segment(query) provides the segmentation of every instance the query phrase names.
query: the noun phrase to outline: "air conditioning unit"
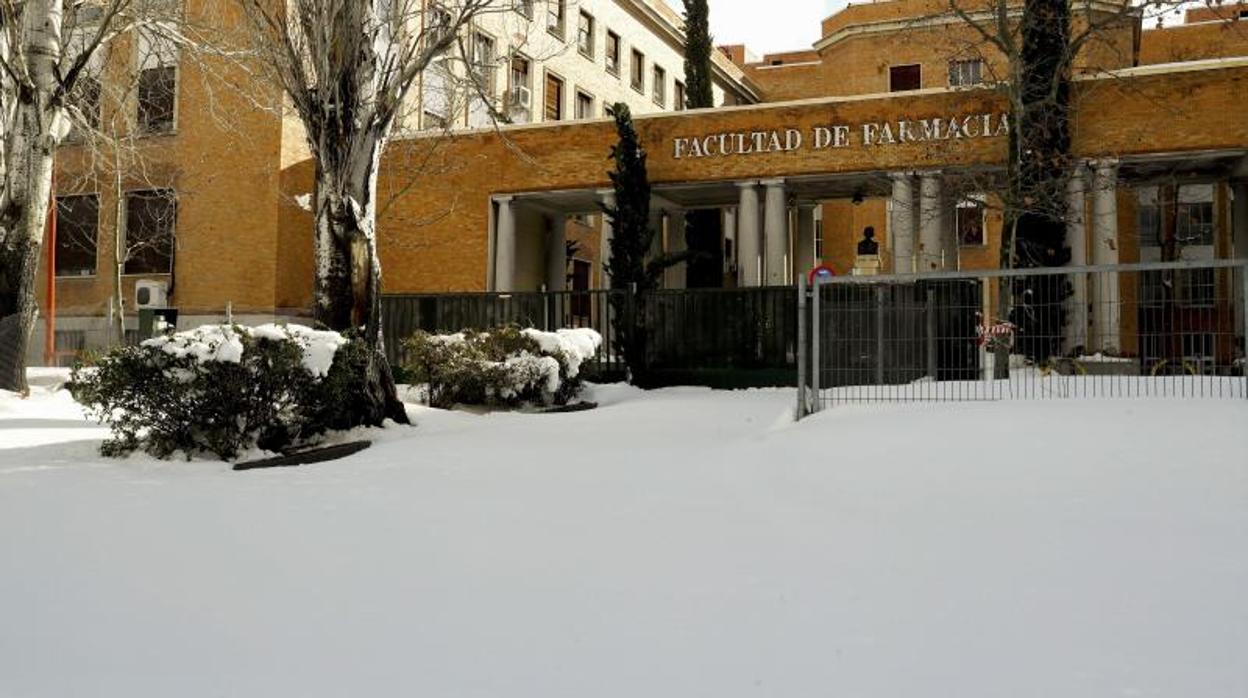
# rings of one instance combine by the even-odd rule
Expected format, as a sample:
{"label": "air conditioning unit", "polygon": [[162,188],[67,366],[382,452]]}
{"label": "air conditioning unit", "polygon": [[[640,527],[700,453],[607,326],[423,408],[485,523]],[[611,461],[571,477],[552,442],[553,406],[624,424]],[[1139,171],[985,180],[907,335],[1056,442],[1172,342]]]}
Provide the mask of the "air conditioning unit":
{"label": "air conditioning unit", "polygon": [[168,281],[138,280],[135,285],[135,308],[163,308],[168,306]]}
{"label": "air conditioning unit", "polygon": [[531,108],[532,104],[532,92],[530,88],[522,85],[517,85],[512,88],[511,97],[511,105],[527,109]]}

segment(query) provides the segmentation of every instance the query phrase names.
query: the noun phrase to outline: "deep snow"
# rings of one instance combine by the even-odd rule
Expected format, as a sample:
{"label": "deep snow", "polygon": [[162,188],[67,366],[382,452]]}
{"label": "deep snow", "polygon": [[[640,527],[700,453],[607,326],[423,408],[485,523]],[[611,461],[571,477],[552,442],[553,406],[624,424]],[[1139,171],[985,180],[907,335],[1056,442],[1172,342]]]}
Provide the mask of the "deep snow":
{"label": "deep snow", "polygon": [[494,696],[1061,697],[1153,696],[1243,698],[1248,688],[1248,401],[1068,401],[841,407],[794,425],[792,391],[635,390],[597,387],[598,411],[553,415],[471,415],[412,408],[419,428],[384,430],[373,448],[348,460],[301,468],[233,473],[224,464],[102,460],[94,454],[103,430],[83,424],[65,393],[0,398],[0,696]]}

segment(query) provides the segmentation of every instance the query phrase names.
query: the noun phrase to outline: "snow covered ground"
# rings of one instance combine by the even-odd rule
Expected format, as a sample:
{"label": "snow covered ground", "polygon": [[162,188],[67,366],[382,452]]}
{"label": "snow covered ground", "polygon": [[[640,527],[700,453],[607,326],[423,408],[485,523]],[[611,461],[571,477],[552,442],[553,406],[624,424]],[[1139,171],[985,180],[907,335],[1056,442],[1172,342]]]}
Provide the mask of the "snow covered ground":
{"label": "snow covered ground", "polygon": [[0,697],[222,696],[827,697],[1244,698],[1248,684],[1248,401],[1110,400],[841,407],[793,425],[791,390],[724,393],[678,388],[645,394],[623,387],[601,387],[596,411],[555,415],[471,415],[412,408],[418,429],[382,431],[374,448],[345,461],[291,469],[231,473],[225,464],[103,460],[94,454],[103,430],[83,423],[68,396],[38,388],[29,401],[0,397]]}

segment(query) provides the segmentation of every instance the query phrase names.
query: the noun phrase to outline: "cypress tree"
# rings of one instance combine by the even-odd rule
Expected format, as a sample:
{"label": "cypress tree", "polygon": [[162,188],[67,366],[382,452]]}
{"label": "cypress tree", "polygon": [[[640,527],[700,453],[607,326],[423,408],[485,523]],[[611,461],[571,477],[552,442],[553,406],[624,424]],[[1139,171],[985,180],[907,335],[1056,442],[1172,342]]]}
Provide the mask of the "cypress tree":
{"label": "cypress tree", "polygon": [[613,312],[613,327],[617,343],[634,380],[641,376],[644,368],[644,351],[646,336],[644,313],[638,310],[644,293],[657,287],[662,265],[647,259],[656,233],[650,224],[650,201],[651,191],[646,164],[646,153],[639,141],[628,106],[619,102],[612,107],[619,141],[612,146],[610,153],[615,168],[609,174],[615,194],[615,206],[602,206],[613,227],[613,236],[610,242],[610,258],[606,265],[613,290],[627,292],[612,294],[610,301]]}
{"label": "cypress tree", "polygon": [[711,56],[714,49],[712,39],[709,32],[709,13],[707,0],[684,0],[686,41],[684,66],[686,85],[686,107],[690,109],[707,108],[714,106],[711,71]]}
{"label": "cypress tree", "polygon": [[[707,0],[684,0],[686,45],[684,66],[686,83],[686,108],[693,109],[713,107],[712,54],[713,40],[709,32],[709,14]],[[684,231],[689,258],[686,275],[686,285],[691,288],[718,287],[722,285],[722,222],[718,208],[688,211]]]}

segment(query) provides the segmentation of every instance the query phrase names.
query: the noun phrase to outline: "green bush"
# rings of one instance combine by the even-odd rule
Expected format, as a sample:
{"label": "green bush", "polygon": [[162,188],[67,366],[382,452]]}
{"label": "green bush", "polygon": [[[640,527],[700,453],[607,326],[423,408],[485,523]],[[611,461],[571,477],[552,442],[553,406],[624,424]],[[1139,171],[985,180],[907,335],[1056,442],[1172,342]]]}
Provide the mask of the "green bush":
{"label": "green bush", "polygon": [[254,447],[274,451],[311,443],[327,431],[357,427],[367,353],[363,343],[332,333],[318,333],[297,326],[283,327],[270,325],[253,329],[237,326],[208,326],[170,337],[150,340],[138,346],[120,348],[97,357],[91,367],[78,366],[73,372],[70,385],[72,395],[98,420],[109,425],[113,436],[100,447],[104,455],[117,456],[140,450],[163,459],[180,452],[186,455],[213,454],[227,461]]}
{"label": "green bush", "polygon": [[563,405],[578,395],[582,387],[579,365],[596,352],[601,339],[593,330],[565,330],[554,334],[506,326],[487,332],[466,331],[452,335],[440,335],[418,332],[404,342],[407,357],[403,370],[409,381],[426,385],[428,403],[433,407],[450,408],[457,404],[515,407],[525,405]]}

